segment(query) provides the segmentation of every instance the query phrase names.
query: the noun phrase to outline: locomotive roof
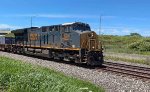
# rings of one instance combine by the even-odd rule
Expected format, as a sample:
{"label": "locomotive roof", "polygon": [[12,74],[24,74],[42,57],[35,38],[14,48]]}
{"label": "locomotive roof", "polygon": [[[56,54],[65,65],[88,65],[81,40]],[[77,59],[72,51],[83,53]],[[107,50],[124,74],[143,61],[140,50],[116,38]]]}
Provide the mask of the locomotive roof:
{"label": "locomotive roof", "polygon": [[23,33],[29,29],[34,29],[39,27],[32,27],[28,28],[18,29],[11,31],[11,33]]}
{"label": "locomotive roof", "polygon": [[69,22],[71,23],[67,23],[55,25],[46,26],[42,26],[41,28],[46,27],[59,26],[67,26],[75,24],[80,24],[89,25],[87,23],[77,22]]}
{"label": "locomotive roof", "polygon": [[61,24],[63,25],[68,25],[79,24],[83,24],[88,25],[88,24],[80,22],[72,22],[68,23]]}
{"label": "locomotive roof", "polygon": [[71,25],[77,22],[72,22],[70,23],[65,23],[61,25]]}
{"label": "locomotive roof", "polygon": [[[80,25],[85,25],[90,26],[86,23],[80,22],[71,22],[69,23],[60,24],[56,25],[44,26],[40,27],[40,28],[53,27],[66,26],[75,25],[73,24],[77,25],[79,24]],[[10,32],[13,33],[17,34],[27,32],[27,30],[32,29],[30,28],[35,29],[39,27],[31,27],[29,28],[17,29]]]}

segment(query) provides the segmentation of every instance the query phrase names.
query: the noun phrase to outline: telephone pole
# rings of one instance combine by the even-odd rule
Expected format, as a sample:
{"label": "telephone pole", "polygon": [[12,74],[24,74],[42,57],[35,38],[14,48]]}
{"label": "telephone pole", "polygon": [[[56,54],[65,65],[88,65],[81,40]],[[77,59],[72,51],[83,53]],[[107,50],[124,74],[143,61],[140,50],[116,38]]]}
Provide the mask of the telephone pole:
{"label": "telephone pole", "polygon": [[99,48],[103,48],[101,46],[102,42],[102,38],[101,34],[102,28],[102,15],[100,15],[99,24],[100,22],[99,27],[99,37],[98,35],[99,43]]}
{"label": "telephone pole", "polygon": [[99,36],[100,36],[102,28],[102,16],[100,14],[100,20],[99,21],[100,25],[99,30]]}
{"label": "telephone pole", "polygon": [[31,16],[31,29],[32,27],[32,22],[33,24],[32,20],[33,16]]}
{"label": "telephone pole", "polygon": [[31,29],[33,26],[33,19],[39,16],[37,15],[33,16],[31,16],[30,23]]}

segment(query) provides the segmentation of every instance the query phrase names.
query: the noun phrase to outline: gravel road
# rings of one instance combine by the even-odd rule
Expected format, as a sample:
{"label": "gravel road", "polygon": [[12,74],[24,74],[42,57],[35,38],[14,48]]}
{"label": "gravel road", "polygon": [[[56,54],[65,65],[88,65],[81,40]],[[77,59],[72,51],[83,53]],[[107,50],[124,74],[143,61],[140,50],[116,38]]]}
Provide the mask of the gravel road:
{"label": "gravel road", "polygon": [[106,91],[107,92],[150,92],[150,82],[142,82],[141,80],[137,80],[133,78],[127,77],[119,76],[115,74],[113,74],[109,72],[100,72],[96,70],[72,65],[68,64],[61,63],[52,61],[39,59],[37,58],[29,57],[21,55],[14,54],[10,53],[2,52],[0,50],[0,56],[4,56],[19,60],[22,60],[24,62],[30,63],[32,64],[39,65],[53,69],[57,71],[62,72],[66,75],[68,76],[72,76],[77,78],[89,81],[92,83],[96,84],[96,85],[104,87],[104,88]]}

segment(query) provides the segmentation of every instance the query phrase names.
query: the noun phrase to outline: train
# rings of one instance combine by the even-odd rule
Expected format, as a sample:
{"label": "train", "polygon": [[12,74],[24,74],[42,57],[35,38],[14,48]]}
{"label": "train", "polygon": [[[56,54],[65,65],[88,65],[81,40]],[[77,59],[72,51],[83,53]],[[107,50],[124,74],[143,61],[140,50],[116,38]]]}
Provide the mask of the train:
{"label": "train", "polygon": [[103,58],[103,51],[101,42],[100,42],[97,34],[95,33],[97,32],[92,31],[89,24],[81,22],[74,22],[70,23],[66,23],[55,25],[46,26],[38,27],[32,27],[19,29],[13,30],[12,29],[11,33],[7,34],[4,36],[0,36],[0,50],[6,51],[9,52],[24,54],[29,54],[42,57],[46,57],[52,59],[68,61],[73,61],[73,62],[81,64],[84,63],[91,66],[97,66],[102,65],[104,61]]}

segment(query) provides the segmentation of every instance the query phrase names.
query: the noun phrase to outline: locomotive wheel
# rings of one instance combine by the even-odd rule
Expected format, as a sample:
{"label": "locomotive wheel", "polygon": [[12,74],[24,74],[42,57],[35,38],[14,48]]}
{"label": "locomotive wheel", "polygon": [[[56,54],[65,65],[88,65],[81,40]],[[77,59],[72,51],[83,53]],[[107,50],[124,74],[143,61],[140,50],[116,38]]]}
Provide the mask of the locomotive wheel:
{"label": "locomotive wheel", "polygon": [[80,63],[80,59],[79,58],[75,58],[74,62],[76,63]]}
{"label": "locomotive wheel", "polygon": [[59,60],[63,61],[64,59],[64,57],[59,57]]}
{"label": "locomotive wheel", "polygon": [[94,59],[94,57],[92,56],[88,56],[87,59],[87,65],[93,65]]}

